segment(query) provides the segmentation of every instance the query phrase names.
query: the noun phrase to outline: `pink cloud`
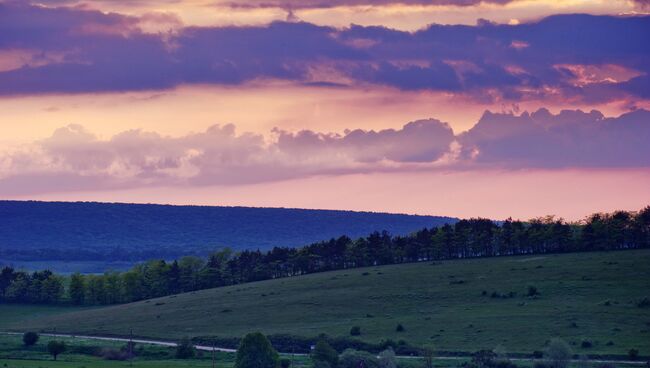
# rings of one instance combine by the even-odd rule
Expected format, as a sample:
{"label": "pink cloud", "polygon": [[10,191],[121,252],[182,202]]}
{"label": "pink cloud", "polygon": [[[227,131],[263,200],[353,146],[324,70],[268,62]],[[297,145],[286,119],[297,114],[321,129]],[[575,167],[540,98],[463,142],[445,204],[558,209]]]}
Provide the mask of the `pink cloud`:
{"label": "pink cloud", "polygon": [[28,147],[0,154],[0,193],[45,192],[52,190],[52,183],[57,183],[57,190],[112,188],[134,188],[155,185],[190,186],[221,185],[241,185],[320,176],[336,176],[358,173],[397,172],[432,172],[442,170],[473,170],[498,169],[514,170],[540,168],[650,168],[650,111],[639,110],[613,118],[607,118],[597,111],[566,110],[554,115],[543,108],[531,114],[526,112],[519,115],[486,113],[476,125],[467,132],[455,136],[449,125],[434,119],[411,122],[399,129],[369,130],[349,130],[342,134],[321,133],[305,130],[292,133],[277,129],[268,137],[251,133],[237,133],[234,125],[213,126],[203,132],[177,137],[164,136],[154,132],[131,130],[120,133],[107,140],[101,139],[78,125],[71,125],[56,130],[49,138],[36,142]]}

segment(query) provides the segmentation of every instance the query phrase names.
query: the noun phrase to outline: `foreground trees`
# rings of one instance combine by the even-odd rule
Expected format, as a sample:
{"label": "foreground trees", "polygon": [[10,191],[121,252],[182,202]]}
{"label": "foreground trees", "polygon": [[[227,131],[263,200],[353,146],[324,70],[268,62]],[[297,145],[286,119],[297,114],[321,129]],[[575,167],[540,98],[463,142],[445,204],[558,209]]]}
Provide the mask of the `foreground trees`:
{"label": "foreground trees", "polygon": [[261,333],[257,332],[247,334],[242,340],[238,349],[235,364],[235,368],[279,368],[280,364],[279,356],[277,352],[272,346],[266,336]]}
{"label": "foreground trees", "polygon": [[47,350],[50,355],[52,355],[55,361],[57,360],[58,355],[62,354],[66,350],[66,346],[64,342],[63,341],[51,340],[47,345]]}
{"label": "foreground trees", "polygon": [[[407,236],[392,236],[386,232],[377,232],[355,240],[345,236],[297,248],[276,247],[267,252],[245,250],[234,255],[229,249],[219,250],[204,259],[197,257],[186,257],[170,262],[163,260],[153,260],[140,264],[123,273],[110,272],[103,275],[71,275],[66,298],[74,304],[101,305],[135,301],[184,292],[235,284],[339,269],[412,262],[509,255],[645,248],[650,247],[650,206],[638,212],[619,211],[609,214],[594,214],[581,223],[569,223],[553,217],[538,218],[525,222],[508,219],[499,223],[482,218],[464,220],[437,228],[423,229]],[[59,303],[65,294],[62,279],[48,271],[35,272],[31,274],[6,267],[0,271],[0,301],[27,303]]]}
{"label": "foreground trees", "polygon": [[23,335],[22,339],[25,346],[28,347],[35,345],[38,341],[39,340],[39,336],[37,333],[33,332],[25,332]]}
{"label": "foreground trees", "polygon": [[338,366],[339,358],[337,351],[324,339],[320,339],[315,345],[313,350],[311,354],[311,358],[314,363],[314,366],[320,368],[335,368]]}

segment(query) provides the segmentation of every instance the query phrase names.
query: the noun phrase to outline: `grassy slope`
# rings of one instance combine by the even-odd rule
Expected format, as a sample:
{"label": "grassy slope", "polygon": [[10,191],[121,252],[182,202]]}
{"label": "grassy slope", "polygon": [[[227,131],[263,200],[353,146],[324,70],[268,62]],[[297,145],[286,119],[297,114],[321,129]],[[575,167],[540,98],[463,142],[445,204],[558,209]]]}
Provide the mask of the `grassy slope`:
{"label": "grassy slope", "polygon": [[[22,330],[35,328],[77,333],[126,335],[132,327],[135,334],[148,337],[167,338],[204,335],[237,336],[256,330],[268,333],[288,333],[305,336],[315,336],[323,332],[336,336],[347,336],[351,326],[361,326],[363,340],[376,341],[386,338],[403,339],[414,344],[432,343],[439,350],[471,351],[503,345],[510,352],[529,352],[541,348],[548,338],[559,336],[573,343],[576,353],[626,353],[631,348],[637,348],[643,356],[650,353],[650,309],[634,306],[635,301],[650,294],[650,250],[621,252],[512,257],[388,266],[340,271],[220,288],[129,304],[25,320],[2,326]],[[483,291],[518,292],[514,299],[497,299],[480,295]],[[523,297],[528,285],[535,285],[542,294],[537,300]],[[583,349],[578,346],[584,338],[594,342],[592,349]],[[394,331],[398,323],[403,324],[407,331],[400,333]]]}
{"label": "grassy slope", "polygon": [[[127,361],[109,361],[97,356],[79,353],[77,348],[82,346],[89,347],[98,346],[106,348],[119,349],[125,344],[105,341],[100,342],[75,338],[64,338],[67,347],[67,351],[59,356],[56,362],[52,361],[52,357],[46,352],[46,345],[52,338],[42,336],[38,343],[34,346],[27,348],[22,344],[20,336],[10,336],[0,335],[0,367],[15,368],[81,368],[128,367],[132,365]],[[182,360],[172,359],[175,349],[145,345],[136,345],[136,349],[144,349],[148,351],[148,356],[139,356],[131,364],[136,367],[156,368],[189,367],[211,367],[210,354],[203,353],[203,356],[188,360]],[[217,353],[216,359],[220,368],[232,368],[234,360],[234,354],[226,353]],[[302,364],[296,368],[302,368],[306,365]]]}

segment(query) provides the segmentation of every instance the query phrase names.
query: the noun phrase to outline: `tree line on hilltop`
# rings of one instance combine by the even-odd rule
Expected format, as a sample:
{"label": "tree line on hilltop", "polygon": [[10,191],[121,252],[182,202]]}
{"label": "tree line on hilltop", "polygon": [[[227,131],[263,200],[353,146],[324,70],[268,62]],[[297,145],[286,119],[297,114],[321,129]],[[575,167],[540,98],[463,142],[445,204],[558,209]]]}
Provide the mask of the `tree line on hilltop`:
{"label": "tree line on hilltop", "polygon": [[108,272],[102,275],[72,274],[68,280],[47,270],[30,273],[5,266],[0,272],[0,302],[53,304],[68,303],[80,305],[99,305],[121,303],[222,286],[341,269],[414,262],[511,255],[650,248],[650,205],[637,212],[618,211],[610,214],[594,214],[581,223],[572,223],[551,217],[539,218],[525,222],[509,219],[500,223],[481,218],[462,220],[452,225],[422,229],[407,236],[392,236],[387,232],[375,232],[365,237],[354,239],[345,236],[312,244],[301,248],[276,247],[267,252],[248,250],[235,253],[228,249],[216,251],[206,258],[187,256],[175,261],[151,260],[137,265],[127,272]]}

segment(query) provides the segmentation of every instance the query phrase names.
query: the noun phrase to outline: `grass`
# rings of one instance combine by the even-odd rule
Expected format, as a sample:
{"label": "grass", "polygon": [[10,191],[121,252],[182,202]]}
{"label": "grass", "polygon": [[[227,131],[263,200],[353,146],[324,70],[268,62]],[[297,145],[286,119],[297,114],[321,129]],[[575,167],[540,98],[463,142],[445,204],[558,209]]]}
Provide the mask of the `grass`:
{"label": "grass", "polygon": [[[56,338],[66,342],[68,352],[61,354],[57,361],[53,361],[51,356],[46,353],[46,345],[52,338],[42,336],[37,345],[27,348],[21,344],[21,336],[14,336],[0,335],[0,368],[70,368],[139,367],[147,368],[186,367],[212,367],[211,353],[203,352],[195,358],[186,360],[173,359],[174,348],[136,344],[136,350],[140,355],[131,362],[127,361],[106,360],[101,357],[78,351],[88,351],[89,347],[111,348],[118,349],[125,343],[117,342],[88,340],[77,338]],[[235,354],[218,352],[215,356],[218,368],[230,368],[234,366]],[[295,368],[305,368],[310,363],[306,357],[295,357],[294,362]]]}
{"label": "grass", "polygon": [[32,304],[24,305],[6,305],[0,304],[0,330],[5,329],[8,325],[20,326],[21,321],[35,319],[43,317],[84,310],[90,308],[73,308],[62,306],[30,305]]}
{"label": "grass", "polygon": [[[207,352],[203,352],[193,359],[181,360],[173,358],[174,348],[136,344],[136,349],[139,355],[131,361],[117,361],[105,360],[100,357],[86,353],[93,347],[119,349],[124,343],[118,342],[89,340],[81,338],[56,338],[66,341],[67,351],[59,356],[57,361],[53,361],[51,357],[45,351],[46,344],[51,338],[43,336],[37,345],[28,348],[23,345],[19,336],[0,335],[0,368],[75,368],[134,367],[150,368],[195,367],[212,367],[211,354]],[[462,367],[463,363],[468,362],[468,358],[453,359],[449,358],[434,358],[433,368]],[[230,368],[234,367],[235,354],[218,352],[215,356],[216,366],[220,368]],[[424,368],[424,362],[422,358],[397,358],[398,368]],[[281,358],[290,359],[293,363],[293,368],[308,368],[312,366],[309,357],[297,356],[281,355]],[[533,362],[529,360],[517,360],[516,365],[522,368],[529,368],[533,366]],[[567,368],[585,368],[585,363],[573,362]],[[618,368],[638,368],[638,365],[619,363]]]}
{"label": "grass", "polygon": [[[14,310],[27,307],[0,306],[0,329],[26,330],[31,329],[84,334],[127,335],[131,328],[137,336],[166,339],[201,336],[239,337],[249,332],[258,330],[267,334],[282,333],[311,337],[324,332],[332,336],[348,336],[351,326],[361,326],[359,339],[374,342],[389,338],[417,345],[431,344],[437,350],[468,352],[502,346],[509,352],[526,353],[543,349],[545,342],[552,337],[561,337],[571,344],[575,354],[625,354],[633,347],[643,356],[650,355],[650,308],[638,308],[635,302],[650,294],[650,250],[509,257],[399,265],[346,270],[218,288],[123,305],[86,310],[34,309],[40,316]],[[530,285],[537,287],[540,295],[532,297],[525,296]],[[23,317],[12,322],[3,317],[6,312]],[[583,339],[592,342],[592,348],[581,348]],[[404,332],[395,331],[398,324],[404,325]]]}

